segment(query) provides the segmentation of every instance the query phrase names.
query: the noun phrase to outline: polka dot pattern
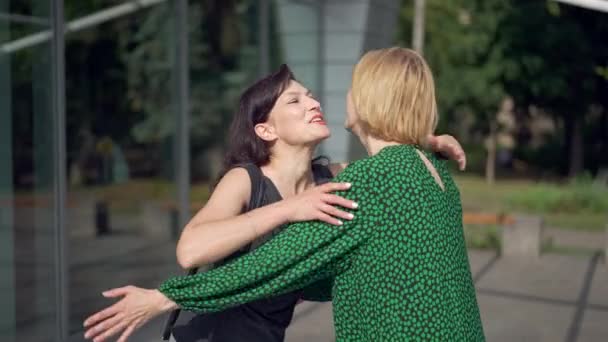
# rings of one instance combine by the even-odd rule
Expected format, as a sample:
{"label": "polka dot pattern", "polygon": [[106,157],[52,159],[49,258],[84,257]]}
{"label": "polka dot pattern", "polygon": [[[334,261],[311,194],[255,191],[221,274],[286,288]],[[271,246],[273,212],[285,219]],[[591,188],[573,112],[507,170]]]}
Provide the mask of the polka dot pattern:
{"label": "polka dot pattern", "polygon": [[276,295],[304,287],[320,280],[333,285],[332,290],[336,336],[337,341],[485,341],[464,241],[459,191],[443,163],[427,153],[443,180],[445,192],[436,183],[413,146],[401,145],[385,148],[375,156],[352,163],[334,180],[351,182],[353,186],[349,191],[337,194],[360,203],[354,219],[338,227],[316,221],[291,224],[274,238],[254,251],[219,268],[198,275],[173,278],[161,285],[160,290],[185,309],[201,312],[218,311],[230,306]]}

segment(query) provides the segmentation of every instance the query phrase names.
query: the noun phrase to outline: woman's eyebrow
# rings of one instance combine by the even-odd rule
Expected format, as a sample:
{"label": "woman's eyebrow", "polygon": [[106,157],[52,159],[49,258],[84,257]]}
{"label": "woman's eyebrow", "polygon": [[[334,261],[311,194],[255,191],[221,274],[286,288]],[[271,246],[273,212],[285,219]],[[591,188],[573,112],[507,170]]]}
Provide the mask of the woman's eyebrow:
{"label": "woman's eyebrow", "polygon": [[286,92],[283,94],[288,95],[301,95],[303,93],[307,95],[311,94],[311,91],[308,89],[303,89],[303,91],[294,91]]}

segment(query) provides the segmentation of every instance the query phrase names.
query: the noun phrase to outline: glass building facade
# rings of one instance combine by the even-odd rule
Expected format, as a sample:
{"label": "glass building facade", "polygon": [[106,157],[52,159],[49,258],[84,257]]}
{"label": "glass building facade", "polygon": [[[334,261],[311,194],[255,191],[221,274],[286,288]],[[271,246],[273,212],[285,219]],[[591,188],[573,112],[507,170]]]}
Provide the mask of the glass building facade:
{"label": "glass building facade", "polygon": [[206,202],[209,187],[221,166],[228,126],[242,90],[256,79],[287,61],[297,76],[329,109],[328,122],[336,134],[326,151],[335,159],[346,159],[349,144],[342,131],[344,96],[349,85],[351,66],[363,51],[382,41],[367,25],[374,17],[387,18],[395,12],[397,1],[379,1],[376,7],[369,0],[343,1],[257,0],[1,0],[0,5],[0,335],[3,341],[81,341],[83,318],[110,303],[100,295],[104,289],[130,284],[152,288],[168,276],[182,273],[175,260],[175,241],[188,218]]}
{"label": "glass building facade", "polygon": [[0,333],[3,341],[81,341],[83,318],[109,303],[99,294],[106,289],[127,284],[152,287],[168,276],[181,273],[175,261],[175,241],[184,222],[206,201],[209,186],[221,165],[226,131],[242,88],[283,62],[275,2],[247,0],[146,0],[130,1],[108,0],[8,0],[0,2],[0,209]]}

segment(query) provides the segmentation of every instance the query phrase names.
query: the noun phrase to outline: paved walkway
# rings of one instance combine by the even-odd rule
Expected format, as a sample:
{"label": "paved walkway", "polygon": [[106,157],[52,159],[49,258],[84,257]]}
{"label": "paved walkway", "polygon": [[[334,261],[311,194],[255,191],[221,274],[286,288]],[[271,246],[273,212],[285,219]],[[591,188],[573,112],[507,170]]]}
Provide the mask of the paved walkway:
{"label": "paved walkway", "polygon": [[606,248],[606,239],[608,239],[608,232],[602,231],[586,231],[562,229],[558,228],[545,227],[543,231],[543,237],[545,241],[550,242],[554,247],[578,250],[601,250]]}
{"label": "paved walkway", "polygon": [[[498,258],[493,252],[481,251],[470,251],[471,268],[474,276],[485,333],[488,341],[573,342],[603,342],[608,340],[608,267],[600,254],[589,256],[544,255],[537,261]],[[287,342],[334,341],[331,304],[303,303],[297,307],[293,323],[288,331]],[[150,324],[132,339],[137,342],[158,341],[162,324],[162,319],[154,324]],[[83,341],[76,335],[72,341]]]}
{"label": "paved walkway", "polygon": [[[493,252],[470,251],[470,258],[472,271],[476,282],[477,294],[487,341],[556,342],[599,342],[608,341],[608,268],[598,255],[590,257],[551,255],[544,255],[540,260],[533,262],[497,258]],[[328,304],[307,304],[299,306],[294,321],[289,330],[287,342],[322,341],[332,341],[331,308]]]}

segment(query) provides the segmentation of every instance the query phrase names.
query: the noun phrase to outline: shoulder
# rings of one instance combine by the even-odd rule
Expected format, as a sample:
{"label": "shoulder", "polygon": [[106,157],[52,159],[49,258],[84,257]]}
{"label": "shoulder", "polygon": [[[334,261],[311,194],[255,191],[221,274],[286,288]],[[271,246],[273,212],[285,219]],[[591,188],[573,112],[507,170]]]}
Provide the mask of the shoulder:
{"label": "shoulder", "polygon": [[390,147],[384,149],[379,153],[374,156],[366,158],[350,163],[336,178],[342,181],[347,181],[356,179],[360,181],[388,183],[412,172],[419,166],[417,153],[414,146],[399,145],[398,146]]}
{"label": "shoulder", "polygon": [[243,183],[247,182],[248,183],[250,182],[250,178],[249,173],[245,167],[246,166],[239,166],[231,169],[221,178],[220,182],[226,182],[231,181],[239,183]]}
{"label": "shoulder", "polygon": [[334,176],[338,175],[341,172],[347,167],[348,167],[349,163],[347,162],[344,162],[340,163],[332,163],[328,165],[328,167],[332,174]]}
{"label": "shoulder", "polygon": [[206,204],[194,217],[204,217],[208,219],[210,217],[220,217],[224,218],[238,215],[246,206],[251,195],[251,184],[248,173],[243,167],[237,167],[229,170],[225,175],[224,174],[214,188]]}
{"label": "shoulder", "polygon": [[364,184],[372,182],[379,178],[378,172],[381,170],[381,166],[375,158],[367,158],[359,160],[350,163],[335,177],[335,181],[342,182],[350,182],[354,184]]}
{"label": "shoulder", "polygon": [[230,192],[234,193],[239,194],[245,199],[249,197],[251,190],[251,179],[249,173],[245,167],[239,166],[231,169],[220,179],[217,185],[214,190],[214,194],[218,192]]}

